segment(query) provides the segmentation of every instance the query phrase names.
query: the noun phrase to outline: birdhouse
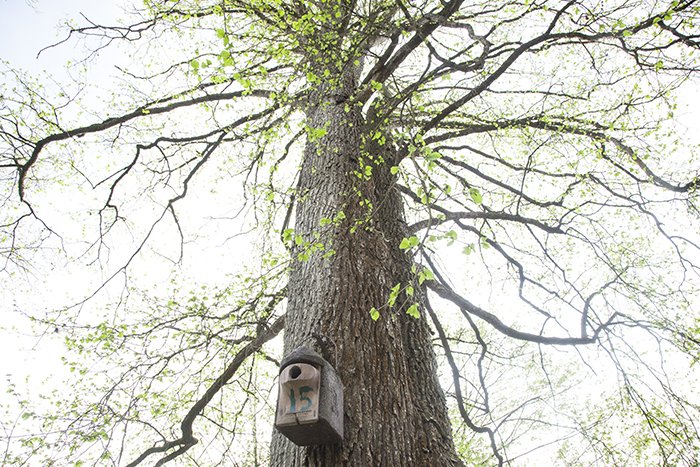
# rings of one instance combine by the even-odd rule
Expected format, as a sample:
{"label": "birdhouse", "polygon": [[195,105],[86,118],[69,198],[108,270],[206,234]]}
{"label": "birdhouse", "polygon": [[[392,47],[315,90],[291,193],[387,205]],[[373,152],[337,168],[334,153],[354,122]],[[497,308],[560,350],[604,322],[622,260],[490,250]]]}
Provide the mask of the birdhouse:
{"label": "birdhouse", "polygon": [[275,422],[276,429],[298,446],[333,444],[343,441],[343,389],[342,384],[334,368],[319,354],[305,347],[299,347],[282,360],[280,367],[278,401]]}

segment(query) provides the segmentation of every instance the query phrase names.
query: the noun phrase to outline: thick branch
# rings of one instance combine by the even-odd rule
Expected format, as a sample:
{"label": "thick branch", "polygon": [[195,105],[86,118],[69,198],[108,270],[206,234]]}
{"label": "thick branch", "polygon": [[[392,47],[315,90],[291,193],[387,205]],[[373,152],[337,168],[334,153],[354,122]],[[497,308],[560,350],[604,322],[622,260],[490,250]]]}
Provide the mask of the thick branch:
{"label": "thick branch", "polygon": [[545,32],[539,36],[523,44],[511,53],[496,71],[491,74],[481,83],[464,96],[448,106],[432,119],[422,128],[421,133],[425,134],[434,128],[447,117],[455,111],[479,95],[508,70],[513,63],[522,55],[531,48],[550,39],[551,32],[561,16],[567,8],[576,3],[576,0],[570,0],[562,9],[558,11]]}
{"label": "thick branch", "polygon": [[608,327],[616,315],[615,313],[605,324],[600,326],[594,333],[593,337],[550,337],[519,331],[512,328],[506,325],[496,316],[476,306],[445,286],[435,281],[426,281],[429,288],[438,295],[443,298],[450,301],[459,307],[463,313],[469,313],[485,321],[497,330],[507,336],[515,339],[549,345],[581,345],[590,344],[596,342],[601,331]]}
{"label": "thick branch", "polygon": [[[697,177],[690,181],[684,184],[675,185],[656,175],[642,159],[632,148],[625,144],[618,138],[607,135],[601,131],[591,130],[570,125],[566,123],[551,123],[533,119],[524,123],[529,127],[552,131],[569,133],[588,137],[599,142],[607,142],[611,143],[621,152],[628,156],[632,162],[638,166],[644,173],[649,178],[649,182],[659,187],[678,193],[686,193],[694,191],[700,184],[700,177]],[[613,165],[622,170],[628,175],[633,176],[630,172],[606,157]]]}
{"label": "thick branch", "polygon": [[[252,95],[258,97],[269,97],[271,91],[258,91],[243,90],[228,93],[214,94],[202,96],[185,101],[174,102],[167,105],[157,106],[158,102],[152,102],[144,105],[131,112],[118,117],[110,118],[98,123],[54,134],[40,140],[36,143],[30,157],[25,164],[19,166],[18,192],[20,200],[24,201],[24,184],[28,172],[36,162],[40,153],[47,144],[68,139],[77,136],[104,131],[137,118],[167,113],[176,109],[213,101],[228,100],[246,95]],[[257,114],[248,116],[250,120],[255,118]]]}
{"label": "thick branch", "polygon": [[450,221],[461,219],[503,220],[515,222],[523,224],[529,224],[537,227],[549,233],[558,234],[566,233],[559,228],[550,226],[538,220],[516,215],[500,212],[454,212],[444,211],[444,219],[426,219],[413,224],[409,228],[409,232],[413,234],[423,229]]}
{"label": "thick branch", "polygon": [[374,92],[374,88],[370,84],[371,82],[384,83],[413,51],[429,36],[440,26],[436,19],[439,18],[447,19],[458,11],[464,0],[453,0],[448,3],[443,3],[444,7],[437,15],[431,15],[429,20],[426,16],[418,21],[423,23],[416,31],[409,41],[405,44],[384,64],[380,61],[370,72],[362,84],[363,89],[357,98],[359,102],[366,102]]}

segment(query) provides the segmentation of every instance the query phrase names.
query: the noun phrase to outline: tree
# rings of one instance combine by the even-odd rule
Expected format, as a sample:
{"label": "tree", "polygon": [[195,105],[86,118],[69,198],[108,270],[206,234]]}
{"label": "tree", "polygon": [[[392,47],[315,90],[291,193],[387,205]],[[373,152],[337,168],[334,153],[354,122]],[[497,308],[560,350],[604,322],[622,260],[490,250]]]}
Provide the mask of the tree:
{"label": "tree", "polygon": [[[392,465],[431,466],[516,464],[533,453],[569,465],[698,465],[698,402],[675,371],[687,373],[699,359],[697,197],[699,174],[694,148],[683,136],[673,111],[698,71],[697,2],[499,1],[266,1],[146,0],[123,25],[70,26],[64,43],[83,39],[90,51],[84,63],[121,44],[133,61],[118,65],[120,88],[98,105],[67,88],[45,88],[6,65],[2,115],[3,243],[6,276],[41,274],[38,265],[61,258],[99,269],[105,278],[80,302],[48,313],[21,309],[43,333],[59,335],[76,355],[65,362],[82,375],[66,402],[56,395],[53,408],[38,410],[12,385],[28,427],[6,421],[6,463],[94,461],[117,466],[241,462],[232,443],[251,404],[253,431],[265,397],[260,385],[280,357],[267,343],[284,329],[284,355],[302,344],[331,354],[345,388],[345,438],[342,445],[301,448],[274,433],[269,458],[274,466]],[[149,250],[180,265],[201,227],[181,221],[197,210],[210,210],[224,204],[211,225],[233,229],[221,212],[237,212],[251,229],[253,257],[225,284],[190,287],[175,279],[169,291],[147,290],[132,279]],[[75,242],[54,216],[65,211],[82,229]],[[179,238],[177,251],[168,250],[164,232]],[[117,286],[120,290],[112,304],[103,303]],[[240,204],[230,200],[240,184]]]}

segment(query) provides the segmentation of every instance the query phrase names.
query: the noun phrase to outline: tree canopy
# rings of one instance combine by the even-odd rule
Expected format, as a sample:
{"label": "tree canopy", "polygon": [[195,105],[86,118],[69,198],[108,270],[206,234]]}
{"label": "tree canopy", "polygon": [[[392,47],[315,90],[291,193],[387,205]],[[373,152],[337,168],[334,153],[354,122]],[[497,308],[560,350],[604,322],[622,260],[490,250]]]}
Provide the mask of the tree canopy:
{"label": "tree canopy", "polygon": [[[67,296],[52,298],[46,308],[16,295],[15,308],[42,341],[62,343],[66,387],[25,388],[12,379],[2,421],[5,465],[258,465],[287,447],[269,446],[278,365],[284,352],[277,336],[284,332],[286,348],[333,336],[353,414],[363,413],[352,367],[350,348],[362,342],[367,367],[380,364],[400,340],[407,353],[389,358],[413,374],[407,385],[426,423],[458,458],[444,465],[698,465],[700,404],[694,385],[700,351],[698,296],[700,257],[697,140],[682,109],[698,85],[700,5],[694,0],[502,0],[470,3],[459,0],[146,0],[128,7],[121,22],[65,24],[61,41],[41,51],[40,57],[79,43],[85,52],[68,65],[76,81],[69,84],[27,74],[3,62],[0,92],[1,258],[6,293],[41,293],[41,278],[68,274]],[[376,293],[358,285],[336,290],[344,267],[366,278],[376,270]],[[328,323],[319,317],[324,304],[345,301],[364,324],[355,331],[347,310],[327,309]],[[376,432],[377,446],[401,450],[392,433]],[[452,431],[441,422],[439,386],[445,393]],[[357,462],[344,444],[345,466]],[[313,322],[303,324],[303,305]]]}

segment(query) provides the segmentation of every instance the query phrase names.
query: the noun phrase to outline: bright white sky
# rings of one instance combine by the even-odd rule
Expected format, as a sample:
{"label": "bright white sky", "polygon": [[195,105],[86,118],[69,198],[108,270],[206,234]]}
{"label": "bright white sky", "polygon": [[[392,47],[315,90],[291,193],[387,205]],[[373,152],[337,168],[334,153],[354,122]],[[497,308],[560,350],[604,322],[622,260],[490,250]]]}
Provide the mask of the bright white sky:
{"label": "bright white sky", "polygon": [[[96,21],[108,18],[114,18],[119,12],[113,1],[75,0],[37,0],[30,2],[23,0],[0,0],[0,59],[9,63],[12,67],[24,70],[36,77],[45,70],[60,79],[64,69],[64,65],[73,51],[71,45],[52,50],[37,57],[38,51],[66,36],[58,31],[58,23],[70,18],[79,18],[81,13]],[[22,363],[30,354],[20,349],[28,344],[17,336],[3,333],[0,343],[0,351],[4,357],[0,366],[0,375],[15,373],[20,369],[27,369]],[[8,328],[13,316],[13,298],[4,296],[2,302],[2,326]]]}
{"label": "bright white sky", "polygon": [[43,48],[65,37],[56,29],[59,23],[68,19],[79,20],[81,13],[94,22],[104,22],[113,24],[120,11],[115,0],[35,0],[31,2],[23,0],[0,0],[0,58],[11,63],[15,67],[31,71],[49,70],[53,72],[59,71],[72,51],[71,45],[56,49],[50,53],[42,54],[37,60],[37,53]]}
{"label": "bright white sky", "polygon": [[[84,58],[86,52],[79,41],[73,40],[45,51],[37,58],[39,50],[64,39],[68,33],[58,25],[70,21],[82,27],[87,23],[81,14],[94,23],[105,25],[117,25],[117,19],[125,17],[120,5],[129,3],[123,0],[34,0],[30,3],[24,0],[0,0],[0,61],[9,62],[9,67],[22,70],[41,82],[45,82],[45,72],[64,84],[68,82],[66,67],[67,61]],[[18,383],[27,374],[31,374],[34,382],[43,380],[64,367],[59,360],[63,351],[58,338],[52,342],[44,338],[37,347],[37,338],[19,336],[15,333],[2,332],[14,325],[26,330],[27,323],[17,315],[16,306],[31,312],[38,312],[44,308],[59,309],[90,293],[104,277],[77,264],[61,264],[47,276],[32,278],[33,284],[9,283],[7,277],[0,278],[0,351],[4,358],[0,360],[0,378],[11,372]],[[194,276],[206,283],[206,277],[221,283],[232,264],[240,261],[247,256],[248,249],[243,247],[240,238],[226,241],[241,228],[240,221],[228,222],[225,229],[220,229],[216,222],[206,225],[202,235],[206,235],[208,242],[190,244],[186,247],[182,275]],[[140,284],[147,288],[149,282],[166,282],[173,264],[151,258],[147,267],[138,268]],[[120,51],[101,51],[99,61],[90,68],[88,82],[106,86],[111,76],[116,75],[110,55]],[[180,219],[186,219],[195,201],[184,200],[178,204]],[[60,214],[47,212],[51,224],[68,230],[73,225],[60,225]],[[206,212],[200,208],[196,212],[200,224],[204,216],[231,215],[236,213]],[[168,241],[163,227],[151,242],[160,243]],[[216,208],[220,203],[206,199],[202,204]],[[114,288],[119,290],[124,282],[117,280]],[[120,260],[114,260],[112,266],[122,266]],[[41,270],[46,270],[45,265],[37,265]],[[5,392],[0,390],[0,403]],[[223,248],[203,248],[212,245]]]}
{"label": "bright white sky", "polygon": [[[84,50],[76,40],[45,51],[37,58],[39,50],[66,38],[66,30],[59,30],[59,24],[69,20],[81,26],[86,24],[81,14],[93,22],[105,25],[114,25],[117,19],[124,16],[119,5],[123,0],[34,0],[30,3],[24,0],[0,0],[0,59],[13,68],[25,71],[40,81],[44,81],[44,72],[48,73],[60,82],[67,82],[66,62],[84,57]],[[6,283],[0,285],[5,292],[0,294],[0,352],[4,357],[0,366],[0,377],[12,372],[20,382],[23,374],[32,374],[34,379],[42,379],[61,368],[60,357],[62,348],[58,346],[53,352],[46,347],[55,345],[44,340],[35,348],[36,340],[2,332],[2,328],[10,328],[13,323],[18,323],[14,302],[40,310],[43,304],[52,308],[64,305],[68,295],[79,296],[88,291],[95,277],[85,278],[85,272],[73,274],[63,269],[47,278],[35,278],[39,285],[31,288],[23,287],[25,297],[16,297],[6,291],[18,289],[17,284],[12,287]],[[88,80],[104,84],[104,80],[96,80],[97,75],[108,77],[113,71],[106,56],[108,52],[103,52],[100,63],[92,69]],[[213,267],[213,260],[195,252],[194,262],[200,270],[206,264],[211,274]],[[152,279],[166,280],[169,269],[154,271],[159,265],[148,268]]]}

